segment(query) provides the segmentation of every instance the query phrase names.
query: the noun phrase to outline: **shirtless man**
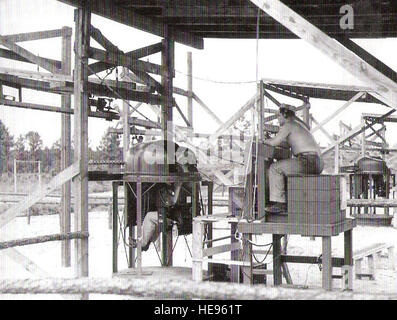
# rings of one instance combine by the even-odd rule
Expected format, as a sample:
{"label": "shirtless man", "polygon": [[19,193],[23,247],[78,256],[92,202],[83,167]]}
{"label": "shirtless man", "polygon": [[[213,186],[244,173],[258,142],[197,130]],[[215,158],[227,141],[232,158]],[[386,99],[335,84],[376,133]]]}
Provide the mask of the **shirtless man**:
{"label": "shirtless man", "polygon": [[319,146],[308,128],[304,122],[295,116],[295,109],[292,105],[281,104],[279,112],[278,120],[280,124],[280,129],[276,136],[270,139],[264,141],[265,145],[278,146],[286,143],[290,148],[295,158],[277,161],[270,166],[268,174],[269,176],[270,202],[274,203],[266,207],[265,211],[269,213],[287,213],[287,208],[285,190],[285,178],[287,175],[300,174],[321,174],[324,165]]}

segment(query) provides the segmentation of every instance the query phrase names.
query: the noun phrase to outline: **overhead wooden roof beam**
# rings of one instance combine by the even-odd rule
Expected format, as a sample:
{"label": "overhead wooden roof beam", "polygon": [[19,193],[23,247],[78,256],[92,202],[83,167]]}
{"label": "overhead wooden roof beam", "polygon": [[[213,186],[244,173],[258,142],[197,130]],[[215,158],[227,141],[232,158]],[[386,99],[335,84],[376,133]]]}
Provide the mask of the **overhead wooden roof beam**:
{"label": "overhead wooden roof beam", "polygon": [[[118,6],[110,0],[103,0],[101,1],[92,1],[91,12],[93,13],[118,22],[164,38],[166,36],[165,31],[166,30],[165,25],[160,19],[152,18],[136,13],[134,10]],[[204,49],[204,40],[200,37],[188,32],[183,31],[172,26],[175,41],[182,44],[190,46],[197,49]],[[81,4],[81,1],[77,0],[57,0],[79,8]]]}

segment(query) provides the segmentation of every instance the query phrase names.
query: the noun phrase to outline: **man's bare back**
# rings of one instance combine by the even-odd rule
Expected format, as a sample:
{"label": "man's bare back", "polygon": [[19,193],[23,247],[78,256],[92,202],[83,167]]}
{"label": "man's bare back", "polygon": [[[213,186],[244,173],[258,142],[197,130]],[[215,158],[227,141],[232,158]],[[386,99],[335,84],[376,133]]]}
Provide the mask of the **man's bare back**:
{"label": "man's bare back", "polygon": [[266,140],[265,143],[270,145],[277,146],[283,143],[283,142],[287,142],[290,147],[293,154],[295,155],[306,152],[314,152],[321,156],[321,153],[319,147],[313,136],[303,123],[302,123],[294,116],[287,119],[281,127],[279,132],[274,138]]}

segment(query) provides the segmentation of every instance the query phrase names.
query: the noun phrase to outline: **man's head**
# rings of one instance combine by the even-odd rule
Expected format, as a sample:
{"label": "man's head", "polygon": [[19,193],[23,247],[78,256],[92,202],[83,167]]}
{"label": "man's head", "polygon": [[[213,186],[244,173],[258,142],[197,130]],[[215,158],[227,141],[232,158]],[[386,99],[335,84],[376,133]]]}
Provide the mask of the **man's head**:
{"label": "man's head", "polygon": [[280,123],[280,125],[283,125],[287,119],[292,117],[295,116],[295,107],[291,105],[282,103],[279,108],[279,115],[278,119]]}

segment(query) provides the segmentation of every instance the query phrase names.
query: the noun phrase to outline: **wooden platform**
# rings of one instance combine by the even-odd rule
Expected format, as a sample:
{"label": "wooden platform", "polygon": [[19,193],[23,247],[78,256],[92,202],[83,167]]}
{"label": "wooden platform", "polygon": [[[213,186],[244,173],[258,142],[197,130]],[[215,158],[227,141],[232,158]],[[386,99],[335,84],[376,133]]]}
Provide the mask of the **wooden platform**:
{"label": "wooden platform", "polygon": [[[352,255],[352,231],[356,224],[356,219],[344,219],[341,223],[318,225],[320,224],[310,224],[286,223],[280,221],[285,221],[286,215],[277,215],[266,217],[276,222],[266,222],[259,220],[248,221],[242,218],[238,218],[227,214],[217,214],[213,215],[199,216],[193,219],[193,251],[192,263],[193,280],[199,282],[203,280],[203,261],[227,264],[243,268],[244,277],[243,281],[248,283],[252,282],[252,277],[248,277],[252,263],[249,256],[240,257],[232,254],[235,250],[242,249],[242,252],[248,252],[252,249],[247,237],[249,234],[272,234],[273,252],[273,281],[275,286],[282,285],[282,265],[284,262],[305,263],[318,263],[318,257],[296,256],[288,256],[282,254],[281,238],[285,235],[290,234],[296,234],[304,236],[311,236],[322,237],[322,256],[321,260],[322,268],[322,287],[326,290],[332,290],[332,267],[341,267],[343,270],[343,282],[347,289],[352,289],[352,282],[351,278],[353,262]],[[242,235],[242,244],[231,237],[231,244],[208,248],[206,250],[203,242],[205,225],[217,222],[224,222],[229,223],[231,227],[238,228],[238,232]],[[344,232],[344,258],[333,258],[332,253],[331,238]],[[211,255],[230,251],[232,258],[231,260],[219,259],[214,259]]]}
{"label": "wooden platform", "polygon": [[284,223],[262,222],[258,221],[248,222],[242,218],[238,224],[238,228],[239,232],[243,233],[254,234],[261,234],[265,233],[272,234],[299,234],[303,236],[336,236],[341,233],[356,227],[357,223],[356,219],[346,219],[341,222],[334,224],[326,224],[322,225],[316,224],[306,224]]}

